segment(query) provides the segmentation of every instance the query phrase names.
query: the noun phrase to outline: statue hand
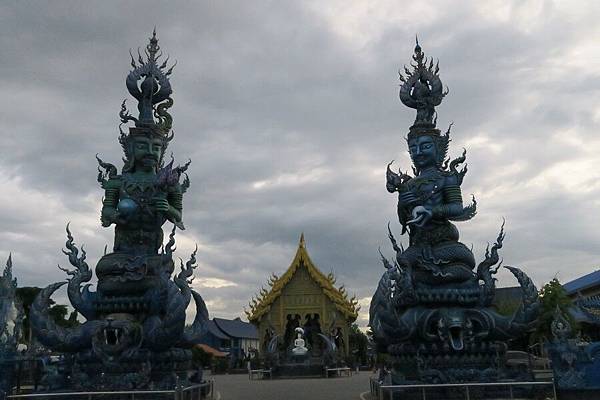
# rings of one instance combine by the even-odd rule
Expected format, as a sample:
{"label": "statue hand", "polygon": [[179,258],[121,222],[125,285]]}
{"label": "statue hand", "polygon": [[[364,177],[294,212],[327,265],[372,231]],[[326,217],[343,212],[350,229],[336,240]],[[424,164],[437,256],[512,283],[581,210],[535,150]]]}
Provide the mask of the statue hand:
{"label": "statue hand", "polygon": [[422,206],[418,206],[413,209],[412,214],[413,219],[407,222],[407,226],[413,224],[418,227],[422,227],[431,219],[433,214],[432,211]]}
{"label": "statue hand", "polygon": [[167,200],[163,198],[154,198],[153,201],[153,205],[156,211],[163,212],[168,212],[169,210],[169,204]]}
{"label": "statue hand", "polygon": [[114,223],[115,224],[123,224],[126,220],[118,211],[114,210],[102,214],[101,218],[101,222],[103,227],[107,227]]}
{"label": "statue hand", "polygon": [[126,225],[129,221],[130,218],[129,215],[121,213],[117,211],[113,214],[111,223],[115,223],[117,225]]}
{"label": "statue hand", "polygon": [[122,224],[126,223],[127,220],[126,216],[122,215],[119,211],[117,211],[113,214],[112,218],[112,222],[113,222],[116,224]]}
{"label": "statue hand", "polygon": [[400,192],[399,198],[402,203],[406,205],[409,205],[413,203],[416,203],[417,201],[416,195],[411,191],[406,191],[401,193]]}

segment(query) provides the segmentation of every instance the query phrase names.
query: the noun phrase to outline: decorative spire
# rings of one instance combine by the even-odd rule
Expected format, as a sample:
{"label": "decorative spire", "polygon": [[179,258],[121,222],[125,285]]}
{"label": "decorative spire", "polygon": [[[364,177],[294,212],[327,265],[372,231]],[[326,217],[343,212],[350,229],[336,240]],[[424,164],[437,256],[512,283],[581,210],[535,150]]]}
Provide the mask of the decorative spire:
{"label": "decorative spire", "polygon": [[302,232],[300,237],[299,246],[300,247],[305,248],[305,243],[306,245],[305,240],[304,233]]}
{"label": "decorative spire", "polygon": [[6,265],[1,278],[11,285],[15,290],[17,286],[17,279],[13,278],[12,269],[13,265],[12,260],[12,253],[9,253],[9,256],[7,260]]}
{"label": "decorative spire", "polygon": [[568,339],[571,335],[572,329],[571,325],[558,305],[557,305],[553,316],[553,320],[551,323],[551,332],[554,338],[558,340],[564,340]]}
{"label": "decorative spire", "polygon": [[418,36],[415,36],[416,44],[414,51],[415,54],[412,56],[413,60],[417,62],[417,66],[420,68],[424,67],[423,63],[424,55],[418,41]]}
{"label": "decorative spire", "polygon": [[167,69],[168,56],[160,66],[156,64],[162,55],[156,34],[156,27],[145,49],[146,60],[144,60],[138,48],[138,55],[137,64],[130,50],[132,71],[128,75],[126,79],[126,85],[130,94],[138,101],[139,116],[136,118],[130,115],[125,106],[125,102],[121,105],[120,118],[123,123],[130,121],[135,122],[136,127],[145,128],[156,128],[166,136],[172,127],[172,118],[167,111],[173,104],[171,97],[172,89],[168,78],[171,74],[176,63]]}
{"label": "decorative spire", "polygon": [[153,61],[152,62],[156,61],[156,55],[160,49],[159,45],[158,44],[158,39],[156,36],[156,27],[154,27],[153,32],[153,36],[149,39],[149,43],[146,47],[149,57],[149,61]]}
{"label": "decorative spire", "polygon": [[12,279],[12,253],[9,253],[9,256],[7,260],[5,270],[4,268],[3,276],[7,281],[11,281]]}
{"label": "decorative spire", "polygon": [[410,129],[421,128],[435,128],[436,124],[434,120],[435,113],[435,107],[439,105],[448,93],[448,89],[444,90],[442,83],[438,75],[439,71],[439,60],[434,67],[433,58],[426,58],[416,36],[416,44],[412,58],[414,62],[410,64],[412,71],[405,65],[403,72],[399,70],[399,78],[402,83],[399,94],[400,99],[405,106],[418,110],[414,125]]}

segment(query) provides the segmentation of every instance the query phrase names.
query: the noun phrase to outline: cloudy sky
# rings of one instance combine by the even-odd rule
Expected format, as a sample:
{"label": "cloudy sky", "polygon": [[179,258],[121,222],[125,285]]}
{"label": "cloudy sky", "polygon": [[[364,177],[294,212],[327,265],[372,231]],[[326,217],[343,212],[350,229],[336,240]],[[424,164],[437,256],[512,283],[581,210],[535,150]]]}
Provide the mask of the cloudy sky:
{"label": "cloudy sky", "polygon": [[[119,105],[128,95],[123,81],[130,68],[128,49],[145,45],[155,24],[162,49],[178,62],[172,77],[175,140],[170,147],[178,161],[194,160],[189,170],[192,185],[184,200],[186,231],[178,235],[178,256],[187,257],[197,242],[199,250],[195,284],[208,303],[212,316],[235,317],[272,272],[282,274],[294,255],[300,233],[305,232],[308,250],[316,264],[327,274],[331,269],[364,306],[359,322],[365,325],[369,299],[383,270],[376,251],[380,245],[389,256],[393,255],[385,234],[388,220],[399,235],[394,196],[385,190],[385,166],[392,159],[406,171],[410,166],[404,138],[416,114],[399,102],[397,69],[410,61],[417,32],[425,53],[440,60],[441,78],[451,91],[438,110],[441,129],[454,122],[451,157],[467,147],[469,168],[462,191],[477,196],[480,213],[469,223],[460,223],[462,239],[480,258],[487,242],[494,239],[504,216],[508,233],[502,253],[506,264],[523,267],[540,285],[557,275],[564,282],[596,269],[600,261],[600,29],[600,2],[524,1],[425,2],[320,0],[316,1],[81,2],[77,1],[5,1],[0,4],[0,130],[0,260],[12,253],[19,284],[44,286],[65,276],[55,265],[69,265],[60,250],[64,244],[64,225],[69,221],[78,244],[85,243],[92,266],[112,239],[112,230],[99,226],[102,193],[96,181],[96,155],[120,165],[121,150],[117,141]],[[513,285],[510,275],[502,273],[500,285]]]}

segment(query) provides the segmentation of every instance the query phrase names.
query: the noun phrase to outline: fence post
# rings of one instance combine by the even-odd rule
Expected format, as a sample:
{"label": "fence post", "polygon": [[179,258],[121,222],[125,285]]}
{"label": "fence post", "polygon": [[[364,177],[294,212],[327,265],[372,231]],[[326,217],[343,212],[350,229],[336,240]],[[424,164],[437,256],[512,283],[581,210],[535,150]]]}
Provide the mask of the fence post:
{"label": "fence post", "polygon": [[422,399],[425,400],[426,400],[426,388],[424,387],[422,387]]}
{"label": "fence post", "polygon": [[469,386],[467,384],[465,387],[466,400],[470,400]]}
{"label": "fence post", "polygon": [[[16,383],[17,393],[21,393],[21,384],[22,364],[22,360],[18,360],[20,361],[17,361],[17,374],[16,378],[17,382]],[[14,378],[14,365],[10,373],[12,373]],[[11,388],[8,389],[11,390]]]}

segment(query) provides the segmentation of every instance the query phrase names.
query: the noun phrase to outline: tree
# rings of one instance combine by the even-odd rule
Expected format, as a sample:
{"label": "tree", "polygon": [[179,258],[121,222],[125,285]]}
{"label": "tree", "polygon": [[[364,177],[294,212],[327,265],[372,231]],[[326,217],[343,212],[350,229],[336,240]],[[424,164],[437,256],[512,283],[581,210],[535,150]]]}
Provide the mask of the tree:
{"label": "tree", "polygon": [[352,324],[350,328],[349,335],[349,344],[350,352],[356,359],[356,361],[363,365],[367,363],[367,354],[368,338],[359,328],[357,324]]}
{"label": "tree", "polygon": [[578,325],[568,310],[573,304],[571,300],[557,278],[555,278],[543,286],[539,293],[540,305],[540,313],[537,321],[535,330],[532,336],[532,340],[539,342],[550,340],[552,336],[551,331],[551,324],[554,318],[557,306],[570,324],[574,332],[578,330]]}
{"label": "tree", "polygon": [[38,287],[18,287],[16,290],[16,295],[18,299],[21,303],[23,308],[24,314],[22,336],[22,341],[28,344],[31,343],[32,336],[32,332],[30,328],[29,315],[31,306],[37,295],[42,289]]}
{"label": "tree", "polygon": [[[21,303],[23,308],[24,314],[22,335],[21,342],[30,344],[32,340],[32,332],[30,328],[29,314],[31,309],[31,306],[37,296],[42,289],[38,287],[20,287],[16,289],[16,296]],[[70,314],[66,305],[55,304],[54,300],[50,300],[51,308],[50,306],[49,313],[50,317],[60,326],[65,327],[73,327],[79,325],[77,318],[78,313],[74,310]],[[65,318],[69,315],[69,319]]]}
{"label": "tree", "polygon": [[56,324],[62,327],[68,328],[80,325],[77,319],[78,312],[74,310],[70,314],[66,305],[58,304],[54,304],[49,310],[49,314]]}

